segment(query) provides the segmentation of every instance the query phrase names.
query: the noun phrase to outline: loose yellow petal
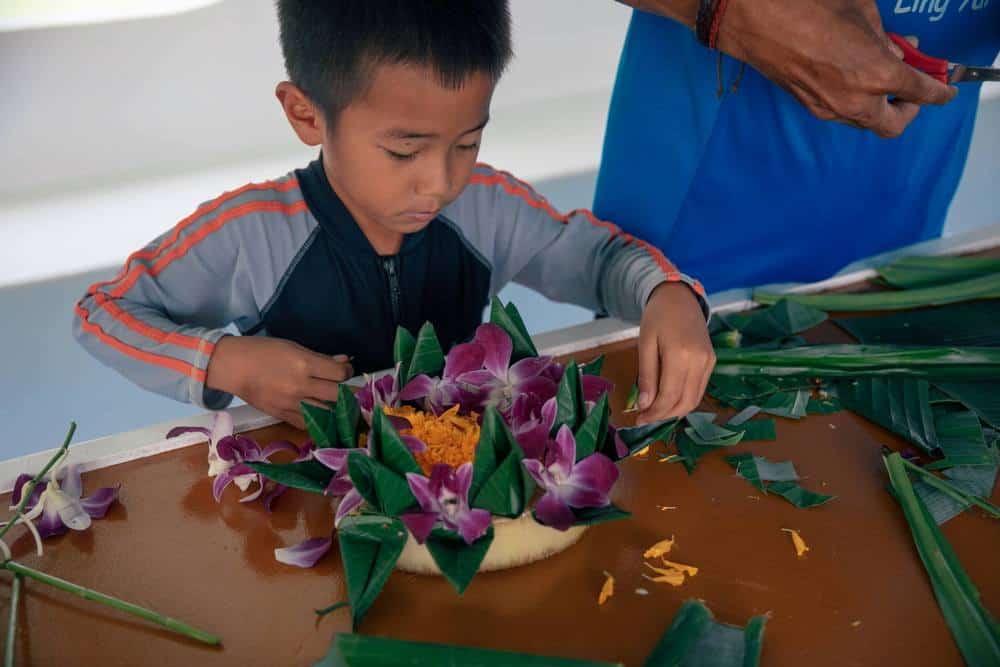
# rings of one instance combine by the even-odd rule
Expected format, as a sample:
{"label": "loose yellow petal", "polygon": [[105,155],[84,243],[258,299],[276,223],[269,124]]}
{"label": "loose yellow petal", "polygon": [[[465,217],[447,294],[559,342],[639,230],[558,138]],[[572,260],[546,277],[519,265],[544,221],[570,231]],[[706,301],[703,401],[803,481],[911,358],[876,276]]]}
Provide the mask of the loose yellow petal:
{"label": "loose yellow petal", "polygon": [[661,559],[664,564],[669,568],[676,570],[682,571],[691,576],[697,575],[699,569],[694,566],[673,562],[665,559]]}
{"label": "loose yellow petal", "polygon": [[659,558],[670,552],[675,542],[673,535],[671,538],[662,541],[655,544],[646,550],[644,554],[644,558]]}
{"label": "loose yellow petal", "polygon": [[599,605],[603,605],[614,593],[614,585],[615,581],[613,576],[609,572],[604,572],[606,579],[599,594],[598,603]]}
{"label": "loose yellow petal", "polygon": [[805,552],[810,550],[797,530],[791,529],[784,529],[783,527],[782,531],[790,534],[798,557],[804,556]]}
{"label": "loose yellow petal", "polygon": [[666,573],[656,577],[654,577],[645,574],[641,575],[648,580],[652,581],[655,583],[667,583],[675,587],[680,586],[683,584],[685,576],[683,572],[675,570],[662,570]]}
{"label": "loose yellow petal", "polygon": [[861,626],[862,625],[862,621],[858,620],[851,622],[851,627],[856,628]]}
{"label": "loose yellow petal", "polygon": [[639,457],[644,457],[648,455],[651,449],[651,445],[648,445],[637,452],[633,455]]}
{"label": "loose yellow petal", "polygon": [[678,509],[678,506],[670,506],[656,505],[656,509],[660,511],[669,511]]}

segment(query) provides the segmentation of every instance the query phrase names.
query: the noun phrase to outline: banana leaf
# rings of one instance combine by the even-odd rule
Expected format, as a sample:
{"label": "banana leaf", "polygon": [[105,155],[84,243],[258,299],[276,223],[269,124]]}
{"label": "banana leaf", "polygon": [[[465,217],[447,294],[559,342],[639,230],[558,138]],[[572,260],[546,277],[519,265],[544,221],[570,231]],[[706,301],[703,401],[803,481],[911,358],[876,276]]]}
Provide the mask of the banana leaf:
{"label": "banana leaf", "polygon": [[935,406],[935,426],[941,451],[945,457],[945,463],[935,462],[932,467],[943,467],[943,465],[995,465],[1000,463],[996,451],[987,446],[978,416],[969,410],[949,410],[941,406]]}
{"label": "banana leaf", "polygon": [[727,325],[752,340],[772,340],[787,337],[811,329],[829,318],[825,312],[783,298],[772,306],[734,314],[717,316]]}
{"label": "banana leaf", "polygon": [[816,345],[765,351],[738,349],[716,349],[717,365],[713,375],[750,375],[828,377],[855,377],[867,375],[887,376],[892,375],[940,379],[987,380],[1000,377],[1000,348],[912,347],[881,345]]}
{"label": "banana leaf", "polygon": [[981,419],[996,428],[1000,428],[1000,380],[990,382],[935,382],[936,386],[950,396],[978,414]]}
{"label": "banana leaf", "polygon": [[834,323],[845,329],[863,344],[883,344],[986,347],[1000,347],[1000,301],[989,300],[866,317],[838,318]]}
{"label": "banana leaf", "polygon": [[427,548],[442,573],[459,595],[462,595],[475,576],[494,538],[494,530],[491,524],[485,534],[471,544],[466,544],[465,540],[456,533],[438,528],[434,529],[426,543]]}
{"label": "banana leaf", "polygon": [[884,281],[900,288],[910,288],[946,284],[983,275],[1000,272],[1000,258],[957,256],[943,256],[925,257],[914,256],[899,259],[877,270]]}
{"label": "banana leaf", "polygon": [[611,663],[507,652],[471,647],[396,640],[388,638],[342,633],[335,636],[325,657],[312,667],[389,667],[393,665],[405,665],[409,667],[439,667],[446,666],[479,667],[507,667],[511,665],[522,667],[621,667],[621,663]]}
{"label": "banana leaf", "polygon": [[992,493],[1000,467],[996,466],[956,466],[942,472],[950,484],[959,494],[946,492],[939,487],[925,481],[918,481],[913,484],[913,488],[939,526],[975,504],[970,498],[960,496],[963,494],[988,500]]}
{"label": "banana leaf", "polygon": [[803,488],[796,482],[799,478],[791,462],[773,462],[747,452],[725,458],[727,462],[735,469],[737,474],[763,493],[779,495],[798,508],[807,508],[823,505],[836,497],[813,492]]}
{"label": "banana leaf", "polygon": [[353,627],[357,628],[366,613],[375,601],[393,570],[406,542],[408,530],[399,519],[375,515],[345,516],[338,529],[338,539],[352,613]]}
{"label": "banana leaf", "polygon": [[922,502],[914,491],[907,469],[906,462],[897,452],[885,458],[885,463],[893,492],[903,511],[910,528],[918,552],[927,572],[944,618],[967,664],[972,665],[1000,665],[1000,626],[982,604],[979,593],[961,565],[956,555]]}
{"label": "banana leaf", "polygon": [[761,304],[767,305],[785,299],[826,311],[854,311],[897,310],[1000,297],[1000,271],[951,283],[904,290],[875,292],[835,294],[783,294],[760,291],[753,292],[753,299]]}
{"label": "banana leaf", "polygon": [[939,447],[933,410],[930,404],[930,384],[925,380],[912,378],[890,377],[872,377],[838,382],[838,393],[843,404],[846,408],[878,424],[918,446],[927,453],[935,453]]}
{"label": "banana leaf", "polygon": [[699,600],[688,600],[681,607],[668,630],[645,663],[645,667],[755,667],[759,665],[766,616],[758,616],[751,619],[745,628],[715,622],[711,611]]}

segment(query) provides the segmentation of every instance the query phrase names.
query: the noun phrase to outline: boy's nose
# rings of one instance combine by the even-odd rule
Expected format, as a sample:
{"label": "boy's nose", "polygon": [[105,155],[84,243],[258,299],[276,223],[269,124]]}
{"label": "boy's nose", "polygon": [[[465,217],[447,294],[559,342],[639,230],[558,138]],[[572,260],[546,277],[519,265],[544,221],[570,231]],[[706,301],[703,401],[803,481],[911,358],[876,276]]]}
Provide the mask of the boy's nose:
{"label": "boy's nose", "polygon": [[450,192],[452,184],[451,166],[448,160],[435,160],[428,164],[426,169],[422,171],[420,180],[417,187],[417,194],[428,197],[432,197],[439,201],[445,200]]}

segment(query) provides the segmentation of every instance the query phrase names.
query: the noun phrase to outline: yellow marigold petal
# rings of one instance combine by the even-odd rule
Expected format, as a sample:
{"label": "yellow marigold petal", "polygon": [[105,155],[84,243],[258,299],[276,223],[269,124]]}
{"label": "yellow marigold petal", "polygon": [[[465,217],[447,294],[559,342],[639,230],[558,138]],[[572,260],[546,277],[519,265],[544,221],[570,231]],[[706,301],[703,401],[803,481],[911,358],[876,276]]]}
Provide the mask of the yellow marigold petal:
{"label": "yellow marigold petal", "polygon": [[658,571],[659,576],[653,577],[644,573],[642,576],[646,579],[654,582],[655,583],[667,583],[673,586],[681,586],[684,582],[685,576],[682,571],[674,570],[667,570],[655,568],[651,568]]}
{"label": "yellow marigold petal", "polygon": [[682,571],[691,576],[697,575],[699,568],[691,565],[683,564],[670,561],[665,559],[661,559],[664,564],[669,568]]}
{"label": "yellow marigold petal", "polygon": [[657,558],[669,553],[673,546],[675,541],[673,535],[672,537],[657,543],[647,549],[644,554],[644,558]]}
{"label": "yellow marigold petal", "polygon": [[637,452],[633,455],[639,457],[644,457],[648,455],[651,449],[651,445],[648,445]]}
{"label": "yellow marigold petal", "polygon": [[790,534],[797,556],[800,557],[810,550],[806,543],[797,530],[781,528],[781,530]]}
{"label": "yellow marigold petal", "polygon": [[604,572],[606,578],[599,594],[598,603],[599,605],[603,605],[614,593],[614,587],[615,579],[610,573]]}

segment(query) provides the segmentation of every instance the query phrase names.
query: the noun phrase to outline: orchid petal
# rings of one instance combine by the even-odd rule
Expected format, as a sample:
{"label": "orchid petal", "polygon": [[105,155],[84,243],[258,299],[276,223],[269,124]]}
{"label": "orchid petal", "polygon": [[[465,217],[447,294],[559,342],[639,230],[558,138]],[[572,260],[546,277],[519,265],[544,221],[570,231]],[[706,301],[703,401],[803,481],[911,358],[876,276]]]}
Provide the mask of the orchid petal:
{"label": "orchid petal", "polygon": [[408,420],[403,417],[389,415],[385,415],[389,422],[398,433],[399,431],[412,428],[412,424]]}
{"label": "orchid petal", "polygon": [[491,515],[489,511],[477,508],[462,512],[457,516],[456,521],[459,533],[467,544],[471,544],[484,535],[488,529],[491,523]]}
{"label": "orchid petal", "polygon": [[476,331],[474,341],[482,346],[485,354],[484,359],[484,367],[496,377],[506,380],[513,347],[510,336],[499,326],[487,323],[479,326]]}
{"label": "orchid petal", "polygon": [[574,507],[603,507],[609,503],[608,494],[618,478],[620,473],[617,467],[609,458],[602,454],[596,453],[585,458],[576,464],[569,478],[561,487],[560,494],[567,503]]}
{"label": "orchid petal", "polygon": [[250,472],[244,472],[240,474],[236,474],[233,478],[233,483],[239,488],[241,492],[246,492],[251,484],[258,479],[258,474],[254,472],[242,464],[239,464],[233,468],[240,467],[240,470],[250,470]]}
{"label": "orchid petal", "polygon": [[442,378],[453,379],[466,372],[477,370],[483,367],[486,352],[482,345],[476,342],[455,345],[446,355]]}
{"label": "orchid petal", "polygon": [[249,494],[240,498],[238,502],[243,503],[251,502],[260,497],[264,490],[265,480],[263,476],[258,474],[257,478],[258,488]]}
{"label": "orchid petal", "polygon": [[272,510],[272,505],[274,501],[286,491],[289,487],[276,483],[263,495],[262,502],[266,512],[270,513]]}
{"label": "orchid petal", "polygon": [[598,402],[603,394],[613,392],[614,388],[614,383],[600,376],[585,374],[581,374],[581,381],[582,391],[585,402]]}
{"label": "orchid petal", "polygon": [[336,497],[343,496],[350,492],[354,487],[353,483],[347,475],[335,475],[330,481],[324,491],[324,495]]}
{"label": "orchid petal", "polygon": [[426,451],[427,445],[417,437],[409,435],[399,436],[411,453],[417,453]]}
{"label": "orchid petal", "polygon": [[311,538],[290,547],[274,549],[275,559],[282,563],[302,568],[311,568],[332,548],[332,538]]}
{"label": "orchid petal", "polygon": [[467,385],[476,388],[485,388],[495,386],[499,384],[498,378],[489,370],[477,370],[464,373],[457,377],[456,381],[460,386]]}
{"label": "orchid petal", "polygon": [[[26,484],[30,482],[34,476],[22,473],[16,478],[11,498],[11,503],[10,508],[13,509],[20,503],[22,491]],[[45,483],[40,481],[34,488],[28,502],[25,506],[25,509],[29,509],[34,506],[45,487]]]}
{"label": "orchid petal", "polygon": [[458,467],[453,476],[454,483],[452,487],[453,492],[459,497],[460,501],[466,504],[468,503],[468,494],[471,487],[473,472],[473,465],[470,461]]}
{"label": "orchid petal", "polygon": [[262,460],[267,460],[274,454],[280,451],[290,451],[298,455],[300,450],[294,443],[287,441],[275,441],[265,447],[262,451],[260,456]]}
{"label": "orchid petal", "polygon": [[217,443],[225,437],[233,435],[235,429],[232,415],[225,411],[220,411],[215,414],[210,438],[212,443]]}
{"label": "orchid petal", "polygon": [[212,488],[213,496],[216,502],[220,502],[223,492],[228,485],[233,482],[235,475],[233,475],[231,471],[227,471],[214,478]]}
{"label": "orchid petal", "polygon": [[618,429],[613,426],[609,425],[609,430],[613,438],[617,457],[620,459],[624,458],[629,455],[629,449],[627,445],[618,433]]}
{"label": "orchid petal", "polygon": [[[551,364],[551,357],[545,356],[540,357],[527,357],[517,362],[511,366],[506,376],[512,384],[516,384],[522,381],[538,376]],[[545,378],[551,382],[551,379]]]}
{"label": "orchid petal", "polygon": [[92,517],[83,510],[79,498],[74,498],[59,489],[50,489],[47,505],[57,512],[62,522],[70,529],[80,531],[90,527]]}
{"label": "orchid petal", "polygon": [[527,459],[541,459],[545,452],[549,442],[549,427],[540,424],[531,429],[523,431],[516,435],[516,439],[524,454]]}
{"label": "orchid petal", "polygon": [[529,394],[537,396],[539,400],[546,401],[552,398],[556,395],[558,389],[558,385],[550,379],[540,375],[525,379],[515,383],[515,387],[516,393],[525,394]]}
{"label": "orchid petal", "polygon": [[[433,512],[435,509],[436,494],[431,490],[431,480],[421,474],[411,473],[406,473],[406,478],[411,491],[423,510],[426,512]],[[439,466],[435,466],[434,468],[435,472]]]}
{"label": "orchid petal", "polygon": [[352,489],[349,493],[342,498],[338,506],[335,518],[335,526],[339,526],[340,521],[360,506],[363,502],[363,498],[357,489]]}
{"label": "orchid petal", "polygon": [[425,374],[421,374],[413,378],[403,389],[399,395],[400,400],[411,401],[426,397],[432,393],[439,382]]}
{"label": "orchid petal", "polygon": [[46,502],[40,505],[41,514],[37,521],[36,526],[40,535],[43,539],[63,534],[68,531],[68,527],[63,523],[57,510],[48,501],[48,496],[45,497]]}
{"label": "orchid petal", "polygon": [[576,453],[576,443],[572,432],[566,424],[559,429],[555,439],[555,446],[549,449],[551,460],[545,462],[552,473],[558,477],[568,478],[573,470]]}
{"label": "orchid petal", "polygon": [[536,505],[535,510],[535,514],[538,520],[543,524],[562,531],[566,530],[575,522],[575,517],[570,508],[557,494],[550,491],[543,495]]}
{"label": "orchid petal", "polygon": [[82,495],[82,481],[78,464],[71,464],[65,468],[65,475],[60,484],[61,490],[68,495],[73,498],[79,499]]}
{"label": "orchid petal", "polygon": [[313,452],[313,457],[323,465],[335,471],[339,471],[343,469],[346,463],[349,454],[351,450],[344,448],[321,448]]}
{"label": "orchid petal", "polygon": [[416,541],[420,544],[424,543],[432,531],[437,522],[438,517],[436,513],[407,513],[399,516],[399,518],[406,526]]}
{"label": "orchid petal", "polygon": [[542,423],[546,428],[547,430],[551,430],[552,426],[554,425],[558,410],[557,400],[554,397],[547,400],[543,405],[541,411]]}
{"label": "orchid petal", "polygon": [[307,440],[298,450],[298,455],[293,462],[300,462],[311,459],[313,452],[317,449],[315,445],[311,440]]}
{"label": "orchid petal", "polygon": [[521,463],[538,485],[547,489],[550,483],[547,477],[545,468],[541,461],[534,459],[524,459]]}
{"label": "orchid petal", "polygon": [[198,433],[210,438],[211,432],[208,428],[200,427],[194,427],[182,426],[180,427],[174,427],[168,431],[165,437],[167,439],[173,438],[188,433]]}
{"label": "orchid petal", "polygon": [[103,518],[111,505],[117,498],[120,487],[120,485],[115,487],[104,487],[100,488],[92,494],[80,500],[81,507],[91,518]]}

